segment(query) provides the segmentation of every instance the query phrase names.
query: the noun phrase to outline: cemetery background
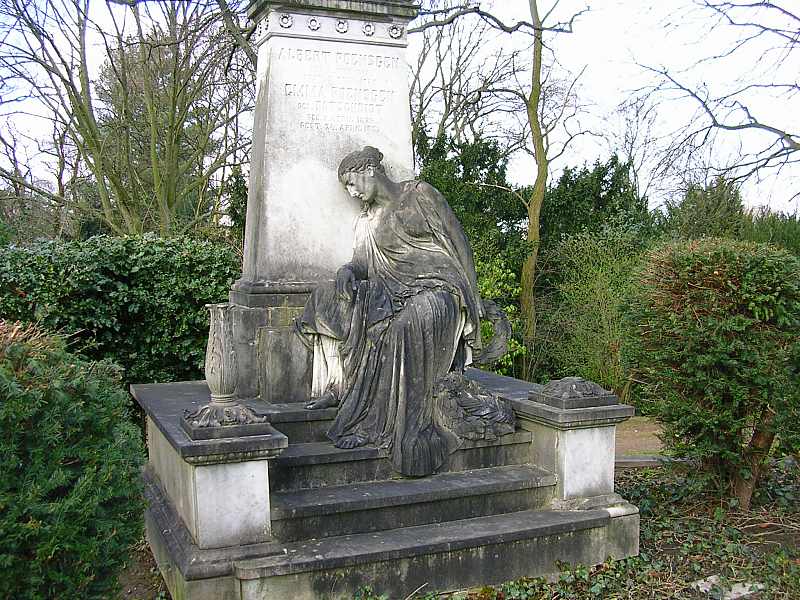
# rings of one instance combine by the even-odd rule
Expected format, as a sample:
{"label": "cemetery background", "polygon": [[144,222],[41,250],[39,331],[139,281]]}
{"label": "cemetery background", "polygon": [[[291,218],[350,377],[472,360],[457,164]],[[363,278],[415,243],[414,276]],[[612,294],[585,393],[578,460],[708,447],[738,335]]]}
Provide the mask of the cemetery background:
{"label": "cemetery background", "polygon": [[[591,168],[570,170],[550,188],[544,211],[552,207],[553,217],[543,219],[545,233],[552,230],[553,250],[545,253],[541,298],[553,304],[554,311],[541,310],[542,318],[554,321],[540,326],[543,356],[536,360],[543,380],[574,368],[596,368],[586,375],[624,393],[628,374],[623,360],[586,360],[593,353],[602,357],[619,346],[620,337],[632,334],[621,325],[583,337],[596,343],[589,350],[569,340],[576,307],[591,315],[610,313],[612,323],[619,323],[617,307],[626,293],[632,271],[625,262],[643,255],[646,238],[722,235],[781,241],[790,248],[797,248],[796,218],[777,215],[746,215],[737,196],[729,186],[720,184],[694,188],[665,217],[648,215],[624,178],[624,166],[610,161]],[[239,267],[238,258],[210,246],[177,239],[167,242],[144,241],[138,248],[136,240],[117,241],[98,239],[83,244],[43,245],[36,251],[10,247],[4,254],[4,316],[29,319],[37,318],[53,328],[84,329],[82,352],[99,357],[111,356],[133,369],[159,368],[165,354],[179,338],[186,349],[174,354],[195,357],[193,361],[176,361],[173,373],[197,373],[206,332],[197,298],[209,290],[203,267],[193,275],[185,271],[199,251],[215,256],[211,271],[220,272],[216,290],[225,289]],[[437,140],[423,173],[446,194],[465,224],[479,255],[483,289],[504,301],[513,310],[517,301],[519,269],[525,246],[521,233],[519,205],[513,194],[489,193],[498,185],[508,188],[503,167],[506,155],[492,143],[462,143]],[[144,315],[156,315],[148,275],[160,282],[174,306],[185,305],[187,318],[171,324],[155,322],[148,333]],[[594,289],[584,285],[572,290],[559,275],[572,267],[589,280],[597,280],[597,272],[611,284]],[[148,358],[133,344],[128,352],[117,341],[132,339],[138,334],[163,337],[162,351],[157,344]],[[596,218],[584,224],[575,223],[570,210],[576,196]],[[119,246],[116,263],[109,269],[107,248]],[[85,264],[84,278],[75,278],[75,263]],[[620,256],[605,257],[607,247],[619,248]],[[62,280],[42,277],[41,272],[60,273]],[[509,357],[504,367],[512,373],[516,363]],[[176,255],[185,260],[170,267]],[[185,287],[172,285],[172,281],[186,281]],[[636,385],[630,396],[638,401]],[[142,263],[150,269],[139,275]],[[212,301],[221,297],[208,292]],[[218,228],[226,238],[230,231]],[[29,301],[41,293],[41,301]],[[646,397],[639,404],[647,408]]]}

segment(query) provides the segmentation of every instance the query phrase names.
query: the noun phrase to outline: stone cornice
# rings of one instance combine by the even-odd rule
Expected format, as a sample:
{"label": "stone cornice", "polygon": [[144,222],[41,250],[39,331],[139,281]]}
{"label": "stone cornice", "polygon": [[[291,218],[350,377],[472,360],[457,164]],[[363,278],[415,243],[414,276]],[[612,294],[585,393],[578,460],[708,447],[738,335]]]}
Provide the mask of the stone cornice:
{"label": "stone cornice", "polygon": [[419,8],[419,2],[415,0],[251,0],[246,9],[249,18],[254,21],[260,20],[269,10],[295,10],[349,14],[356,17],[389,18],[399,18],[410,20],[417,16]]}

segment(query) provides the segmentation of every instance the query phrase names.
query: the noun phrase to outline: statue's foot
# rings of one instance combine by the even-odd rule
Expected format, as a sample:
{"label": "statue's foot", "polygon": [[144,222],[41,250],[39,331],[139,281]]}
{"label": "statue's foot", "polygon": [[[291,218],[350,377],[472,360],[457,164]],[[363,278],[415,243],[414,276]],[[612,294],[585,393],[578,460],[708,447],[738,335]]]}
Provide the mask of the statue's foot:
{"label": "statue's foot", "polygon": [[306,404],[305,408],[309,410],[313,410],[336,407],[338,406],[338,397],[334,391],[330,390],[325,392],[322,396]]}
{"label": "statue's foot", "polygon": [[340,449],[350,449],[358,447],[365,445],[368,441],[366,437],[359,435],[349,435],[341,438],[333,444]]}

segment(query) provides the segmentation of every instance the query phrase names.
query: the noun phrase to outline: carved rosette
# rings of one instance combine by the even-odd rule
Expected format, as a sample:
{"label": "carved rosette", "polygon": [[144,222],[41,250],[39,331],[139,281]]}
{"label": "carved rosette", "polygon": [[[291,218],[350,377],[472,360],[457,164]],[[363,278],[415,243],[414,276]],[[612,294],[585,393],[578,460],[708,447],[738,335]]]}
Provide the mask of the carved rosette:
{"label": "carved rosette", "polygon": [[246,425],[268,422],[268,417],[257,413],[248,407],[235,402],[235,395],[237,376],[237,362],[235,353],[231,312],[232,305],[225,303],[206,305],[210,312],[210,323],[205,362],[205,374],[211,397],[210,403],[194,411],[185,411],[184,420],[192,429]]}

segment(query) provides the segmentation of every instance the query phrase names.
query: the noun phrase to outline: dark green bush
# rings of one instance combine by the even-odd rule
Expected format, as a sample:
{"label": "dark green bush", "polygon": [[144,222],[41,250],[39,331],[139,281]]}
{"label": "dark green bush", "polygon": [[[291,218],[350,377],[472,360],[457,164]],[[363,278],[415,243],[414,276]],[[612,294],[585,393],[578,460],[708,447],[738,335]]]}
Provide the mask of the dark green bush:
{"label": "dark green bush", "polygon": [[101,599],[112,597],[119,568],[128,555],[131,546],[142,534],[143,503],[138,481],[144,454],[139,431],[130,419],[128,398],[117,377],[118,370],[106,363],[89,363],[65,351],[62,339],[45,336],[35,328],[0,320],[0,443],[0,597],[16,599]]}
{"label": "dark green bush", "polygon": [[748,504],[764,458],[776,437],[786,446],[797,448],[800,431],[798,362],[800,358],[800,261],[787,252],[771,246],[720,239],[670,243],[649,253],[641,278],[641,285],[628,306],[629,319],[639,328],[638,346],[630,348],[635,367],[665,426],[665,441],[678,455],[699,460],[716,479],[722,488],[733,493],[743,504]]}
{"label": "dark green bush", "polygon": [[226,300],[231,284],[240,272],[240,260],[231,246],[188,238],[161,239],[151,235],[117,238],[100,236],[81,242],[41,242],[26,247],[0,248],[0,318],[40,323],[46,330],[67,333],[76,348],[91,359],[109,359],[125,369],[124,379],[128,382],[169,381],[200,377],[208,329],[208,315],[203,304]]}
{"label": "dark green bush", "polygon": [[679,202],[667,202],[663,216],[661,226],[665,233],[672,237],[685,240],[712,237],[740,238],[747,219],[742,198],[737,184],[723,177],[719,177],[707,185],[692,184]]}

